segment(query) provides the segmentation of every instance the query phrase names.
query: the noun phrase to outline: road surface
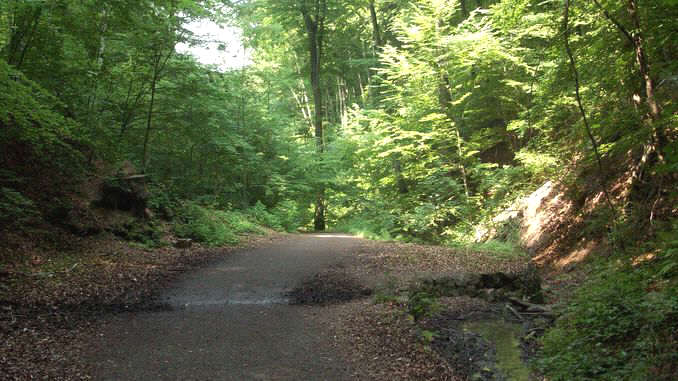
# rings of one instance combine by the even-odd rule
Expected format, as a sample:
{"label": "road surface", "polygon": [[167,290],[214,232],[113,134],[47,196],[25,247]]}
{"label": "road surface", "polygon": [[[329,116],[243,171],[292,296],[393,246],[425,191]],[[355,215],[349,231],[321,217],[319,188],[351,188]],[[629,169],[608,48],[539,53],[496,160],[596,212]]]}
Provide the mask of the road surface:
{"label": "road surface", "polygon": [[223,260],[186,274],[161,296],[172,307],[166,311],[122,314],[111,318],[98,334],[89,362],[93,364],[95,380],[349,380],[354,379],[346,362],[331,344],[333,338],[311,318],[323,307],[292,306],[287,304],[285,293],[308,277],[349,257],[362,242],[358,239],[347,235],[310,234],[296,236],[269,247],[236,252]]}

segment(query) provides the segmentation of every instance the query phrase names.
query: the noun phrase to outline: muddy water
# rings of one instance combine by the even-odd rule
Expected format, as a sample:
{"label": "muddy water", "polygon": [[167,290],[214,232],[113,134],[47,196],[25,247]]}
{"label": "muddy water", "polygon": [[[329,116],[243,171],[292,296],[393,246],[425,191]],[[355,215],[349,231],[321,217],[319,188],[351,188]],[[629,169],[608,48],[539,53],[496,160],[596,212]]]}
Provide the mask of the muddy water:
{"label": "muddy water", "polygon": [[516,381],[528,381],[530,377],[530,370],[521,359],[521,350],[519,337],[521,337],[522,331],[522,327],[518,324],[506,322],[502,320],[486,320],[463,323],[462,327],[465,331],[469,331],[478,334],[493,345],[496,349],[496,353],[497,367],[507,380]]}

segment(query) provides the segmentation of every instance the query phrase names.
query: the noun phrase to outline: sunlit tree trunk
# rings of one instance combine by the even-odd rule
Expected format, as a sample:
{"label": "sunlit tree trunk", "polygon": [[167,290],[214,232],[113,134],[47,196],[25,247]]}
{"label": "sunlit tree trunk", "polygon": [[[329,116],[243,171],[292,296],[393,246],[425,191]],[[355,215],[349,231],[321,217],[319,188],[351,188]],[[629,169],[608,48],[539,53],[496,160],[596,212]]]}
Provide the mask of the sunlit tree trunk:
{"label": "sunlit tree trunk", "polygon": [[664,148],[667,143],[666,135],[660,123],[654,123],[660,119],[662,110],[655,93],[656,87],[650,64],[644,44],[643,31],[638,12],[638,0],[627,0],[627,12],[631,20],[632,26],[631,31],[627,28],[616,18],[603,7],[599,0],[592,0],[604,15],[622,34],[630,43],[634,50],[635,62],[638,67],[639,74],[644,85],[645,103],[647,105],[649,125],[651,129],[651,141],[645,145],[640,158],[632,170],[632,175],[630,191],[628,198],[633,198],[632,194],[639,186],[646,174],[646,170],[654,161],[664,162]]}

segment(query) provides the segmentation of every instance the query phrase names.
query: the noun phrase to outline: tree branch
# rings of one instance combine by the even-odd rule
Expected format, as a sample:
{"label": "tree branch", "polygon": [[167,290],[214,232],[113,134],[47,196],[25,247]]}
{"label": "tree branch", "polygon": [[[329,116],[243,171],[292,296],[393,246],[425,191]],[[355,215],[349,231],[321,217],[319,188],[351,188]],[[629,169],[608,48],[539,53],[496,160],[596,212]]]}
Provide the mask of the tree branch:
{"label": "tree branch", "polygon": [[632,34],[616,19],[600,4],[599,0],[592,0],[595,4],[603,13],[606,18],[617,27],[622,34],[635,46],[636,42]]}
{"label": "tree branch", "polygon": [[[603,165],[597,142],[592,132],[587,116],[586,112],[581,99],[579,79],[579,74],[576,66],[576,62],[569,42],[569,16],[570,0],[566,0],[565,5],[563,19],[564,38],[565,48],[570,62],[570,66],[574,77],[575,85],[575,93],[578,107],[583,119],[587,134],[591,142],[598,166],[599,171],[601,176],[603,176]],[[605,184],[601,184],[602,189],[607,203],[611,210],[616,215],[617,213],[606,187]]]}

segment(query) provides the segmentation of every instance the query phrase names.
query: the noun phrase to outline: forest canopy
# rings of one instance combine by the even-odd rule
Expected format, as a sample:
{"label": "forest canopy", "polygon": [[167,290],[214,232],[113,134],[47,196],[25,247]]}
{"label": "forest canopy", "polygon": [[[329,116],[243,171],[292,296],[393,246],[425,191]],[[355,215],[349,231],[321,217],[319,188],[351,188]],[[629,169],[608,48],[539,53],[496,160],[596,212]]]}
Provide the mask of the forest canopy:
{"label": "forest canopy", "polygon": [[[574,206],[573,219],[585,238],[598,237],[614,253],[660,252],[659,273],[623,277],[641,295],[641,287],[675,290],[661,282],[676,275],[676,184],[678,169],[678,0],[222,0],[13,0],[0,2],[0,221],[5,229],[16,229],[53,214],[49,209],[67,194],[65,189],[94,176],[109,176],[128,164],[148,179],[152,212],[181,219],[176,231],[216,245],[230,240],[218,221],[239,221],[245,213],[272,227],[291,231],[333,229],[373,237],[461,246],[477,243],[478,226],[492,224],[492,218],[547,182],[556,180]],[[187,25],[204,20],[239,29],[251,63],[226,69],[202,63],[178,47],[208,44]],[[591,369],[575,369],[575,359],[550,356],[553,375],[576,374],[586,380]],[[666,319],[676,314],[675,296],[655,320],[646,323],[662,332]],[[515,231],[504,234],[502,245],[518,246]],[[554,334],[551,349],[569,340]],[[643,341],[647,354],[659,349]],[[602,290],[612,286],[600,280]]]}

